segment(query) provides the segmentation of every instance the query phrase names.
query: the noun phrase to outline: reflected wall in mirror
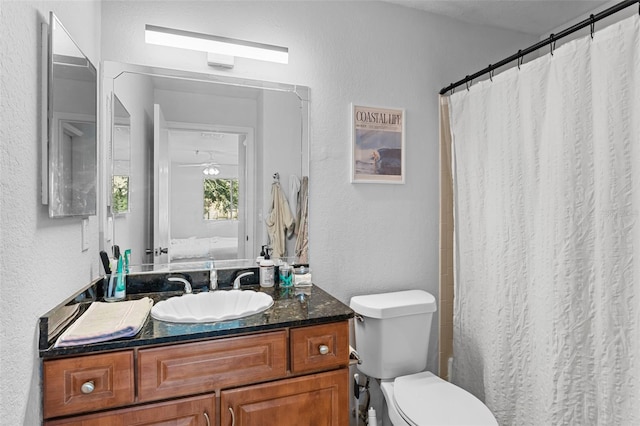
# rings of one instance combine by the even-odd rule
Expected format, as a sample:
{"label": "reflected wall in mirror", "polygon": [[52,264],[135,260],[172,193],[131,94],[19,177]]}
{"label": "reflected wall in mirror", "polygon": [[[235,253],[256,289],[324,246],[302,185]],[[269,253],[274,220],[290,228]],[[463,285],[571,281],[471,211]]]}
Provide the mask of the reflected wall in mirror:
{"label": "reflected wall in mirror", "polygon": [[47,70],[48,80],[47,144],[42,155],[48,155],[47,167],[48,171],[44,184],[47,196],[42,201],[49,205],[49,217],[83,216],[96,215],[97,166],[96,112],[97,108],[97,78],[96,69],[80,49],[55,15],[51,12],[49,25]]}
{"label": "reflected wall in mirror", "polygon": [[[308,180],[308,88],[299,86],[109,62],[105,62],[105,98],[118,99],[129,114],[129,174],[124,174],[116,165],[117,154],[113,151],[112,176],[128,176],[128,214],[116,214],[112,206],[113,233],[112,244],[131,249],[132,264],[159,264],[246,259],[255,259],[262,245],[270,243],[265,221],[271,209],[271,192],[275,174],[279,174],[281,187],[294,217],[302,216],[298,223],[306,221],[306,211],[298,201],[300,182]],[[305,249],[296,253],[297,238],[307,240],[305,227],[301,233],[295,226],[293,233],[285,233],[287,261],[308,263],[307,244],[297,244]],[[111,131],[115,142],[116,130]]]}

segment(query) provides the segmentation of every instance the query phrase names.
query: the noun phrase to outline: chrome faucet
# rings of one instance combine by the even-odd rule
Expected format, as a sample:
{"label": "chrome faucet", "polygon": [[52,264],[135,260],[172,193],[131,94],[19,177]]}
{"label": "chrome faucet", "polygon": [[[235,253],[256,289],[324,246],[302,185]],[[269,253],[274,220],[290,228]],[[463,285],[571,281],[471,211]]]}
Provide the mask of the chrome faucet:
{"label": "chrome faucet", "polygon": [[180,282],[184,284],[185,290],[185,294],[191,294],[192,292],[192,288],[191,284],[187,279],[176,277],[168,277],[167,280],[169,281],[176,282]]}
{"label": "chrome faucet", "polygon": [[244,276],[254,275],[254,272],[245,272],[237,276],[233,282],[233,289],[236,290],[241,289],[241,283],[240,285],[241,278],[246,277]]}

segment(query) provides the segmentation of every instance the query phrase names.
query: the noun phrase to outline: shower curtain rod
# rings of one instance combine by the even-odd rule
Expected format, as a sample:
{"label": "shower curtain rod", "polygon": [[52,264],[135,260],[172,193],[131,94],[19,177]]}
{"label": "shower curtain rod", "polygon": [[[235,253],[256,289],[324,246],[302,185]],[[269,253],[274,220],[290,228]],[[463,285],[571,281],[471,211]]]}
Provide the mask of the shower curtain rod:
{"label": "shower curtain rod", "polygon": [[640,5],[640,0],[625,0],[597,14],[591,14],[589,18],[564,30],[557,34],[551,34],[548,38],[537,43],[506,58],[495,64],[491,64],[487,67],[454,83],[453,83],[439,91],[440,95],[444,95],[449,91],[453,92],[455,88],[464,84],[468,84],[476,78],[488,73],[491,74],[496,69],[516,60],[519,66],[523,57],[528,54],[548,45],[552,45],[552,53],[556,41],[590,25],[592,35],[594,31],[594,23],[620,11],[634,4]]}

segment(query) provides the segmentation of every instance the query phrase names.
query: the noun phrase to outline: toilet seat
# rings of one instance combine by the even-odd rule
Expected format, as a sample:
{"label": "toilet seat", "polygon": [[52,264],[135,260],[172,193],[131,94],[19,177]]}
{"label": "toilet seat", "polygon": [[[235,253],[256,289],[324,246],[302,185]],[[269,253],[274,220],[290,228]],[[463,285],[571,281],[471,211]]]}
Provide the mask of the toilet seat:
{"label": "toilet seat", "polygon": [[455,426],[497,426],[498,424],[491,412],[481,401],[468,392],[440,378],[429,372],[423,372],[396,378],[391,387],[387,386],[386,393],[390,393],[391,398],[387,398],[387,405],[392,404],[407,424],[417,426]]}

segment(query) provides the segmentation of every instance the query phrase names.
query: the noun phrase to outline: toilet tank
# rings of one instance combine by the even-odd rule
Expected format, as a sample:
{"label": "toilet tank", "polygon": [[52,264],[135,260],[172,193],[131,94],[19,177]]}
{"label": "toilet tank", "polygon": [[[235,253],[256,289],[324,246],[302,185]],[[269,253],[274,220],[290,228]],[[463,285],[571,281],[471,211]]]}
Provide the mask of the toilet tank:
{"label": "toilet tank", "polygon": [[356,349],[363,362],[357,368],[363,373],[371,377],[381,379],[389,379],[422,371],[426,368],[430,332],[432,316],[436,309],[436,302],[434,296],[421,289],[357,296],[351,297],[350,306],[362,319],[354,319]]}

